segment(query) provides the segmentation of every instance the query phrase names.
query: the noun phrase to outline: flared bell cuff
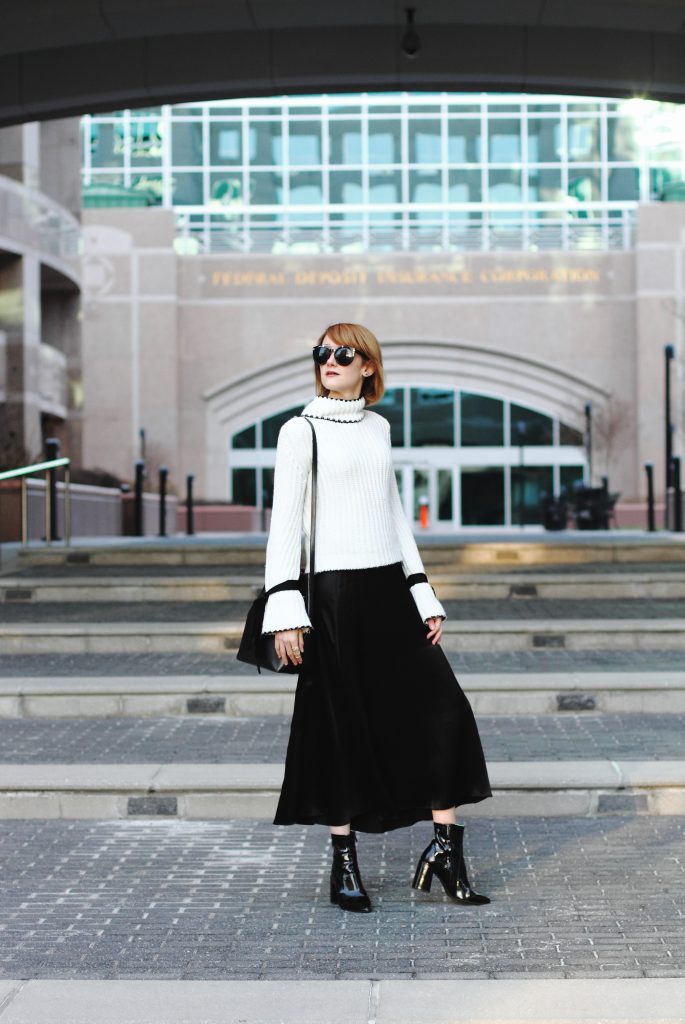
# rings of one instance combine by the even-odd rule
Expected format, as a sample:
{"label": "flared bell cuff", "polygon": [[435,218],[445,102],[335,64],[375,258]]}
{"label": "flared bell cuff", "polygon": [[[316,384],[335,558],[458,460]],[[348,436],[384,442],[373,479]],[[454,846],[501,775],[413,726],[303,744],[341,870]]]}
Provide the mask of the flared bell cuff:
{"label": "flared bell cuff", "polygon": [[302,628],[308,631],[313,628],[307,613],[303,595],[299,590],[283,590],[270,595],[266,603],[262,627],[262,634],[273,633],[284,630]]}
{"label": "flared bell cuff", "polygon": [[436,596],[432,587],[428,582],[420,582],[413,585],[410,590],[419,611],[422,621],[426,622],[428,618],[440,616],[446,619],[446,613],[443,606]]}

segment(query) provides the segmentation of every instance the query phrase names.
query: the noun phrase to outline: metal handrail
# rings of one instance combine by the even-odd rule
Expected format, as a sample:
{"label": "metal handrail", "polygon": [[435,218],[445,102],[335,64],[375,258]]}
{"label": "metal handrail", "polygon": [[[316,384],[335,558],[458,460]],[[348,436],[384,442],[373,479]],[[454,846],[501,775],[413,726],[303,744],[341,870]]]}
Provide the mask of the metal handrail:
{"label": "metal handrail", "polygon": [[[64,540],[65,546],[69,546],[71,535],[71,520],[70,479],[70,458],[65,457],[0,472],[0,481],[19,477],[21,481],[21,543],[24,548],[28,542],[28,509],[27,478],[31,473],[53,470],[63,465],[65,470],[64,487]],[[45,509],[45,537],[48,547],[52,542],[52,530],[51,507],[49,488],[46,481],[44,505]]]}

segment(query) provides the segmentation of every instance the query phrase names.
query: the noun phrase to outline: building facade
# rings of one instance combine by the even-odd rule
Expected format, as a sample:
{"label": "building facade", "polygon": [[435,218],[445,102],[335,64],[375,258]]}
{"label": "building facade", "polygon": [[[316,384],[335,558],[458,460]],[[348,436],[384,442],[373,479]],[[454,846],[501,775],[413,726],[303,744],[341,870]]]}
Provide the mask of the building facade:
{"label": "building facade", "polygon": [[[398,483],[411,516],[427,498],[432,531],[538,522],[540,496],[604,474],[628,502],[643,498],[644,461],[655,461],[657,488],[663,491],[663,345],[675,346],[675,451],[682,443],[681,373],[683,208],[678,199],[685,154],[680,110],[672,105],[569,97],[399,94],[259,99],[194,104],[82,118],[84,202],[84,461],[130,477],[144,429],[148,457],[169,466],[177,491],[192,472],[198,496],[270,507],[277,428],[314,393],[310,349],[326,324],[348,319],[368,325],[382,341],[388,392],[378,408],[391,422]],[[587,407],[591,407],[592,450],[586,445]]]}
{"label": "building facade", "polygon": [[34,122],[0,129],[0,459],[6,469],[42,456],[45,438],[56,437],[61,443],[63,454],[69,454],[77,463],[81,460],[82,390],[80,295],[81,255],[80,213],[81,209],[79,119],[71,118],[43,123]]}

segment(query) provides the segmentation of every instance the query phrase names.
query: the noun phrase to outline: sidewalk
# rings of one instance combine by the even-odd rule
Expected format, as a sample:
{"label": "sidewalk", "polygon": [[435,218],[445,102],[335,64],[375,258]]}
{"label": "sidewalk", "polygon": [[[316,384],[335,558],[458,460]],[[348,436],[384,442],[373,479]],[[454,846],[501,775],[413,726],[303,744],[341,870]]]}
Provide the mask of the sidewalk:
{"label": "sidewalk", "polygon": [[685,999],[685,983],[679,980],[603,981],[504,980],[495,982],[473,980],[441,981],[250,982],[192,981],[37,981],[0,983],[0,1019],[5,1024],[109,1024],[418,1024],[528,1024],[535,1021],[544,1024],[627,1024],[637,1021],[656,1024],[682,1024]]}

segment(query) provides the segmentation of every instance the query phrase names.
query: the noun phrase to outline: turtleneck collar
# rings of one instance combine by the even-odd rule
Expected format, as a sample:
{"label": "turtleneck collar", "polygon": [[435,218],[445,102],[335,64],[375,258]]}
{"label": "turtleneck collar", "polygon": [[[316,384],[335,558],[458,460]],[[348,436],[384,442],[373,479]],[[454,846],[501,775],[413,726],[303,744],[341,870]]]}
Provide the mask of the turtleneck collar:
{"label": "turtleneck collar", "polygon": [[341,422],[355,422],[363,419],[366,400],[364,396],[354,399],[345,399],[333,398],[329,396],[318,395],[308,403],[303,410],[302,415],[334,420]]}

